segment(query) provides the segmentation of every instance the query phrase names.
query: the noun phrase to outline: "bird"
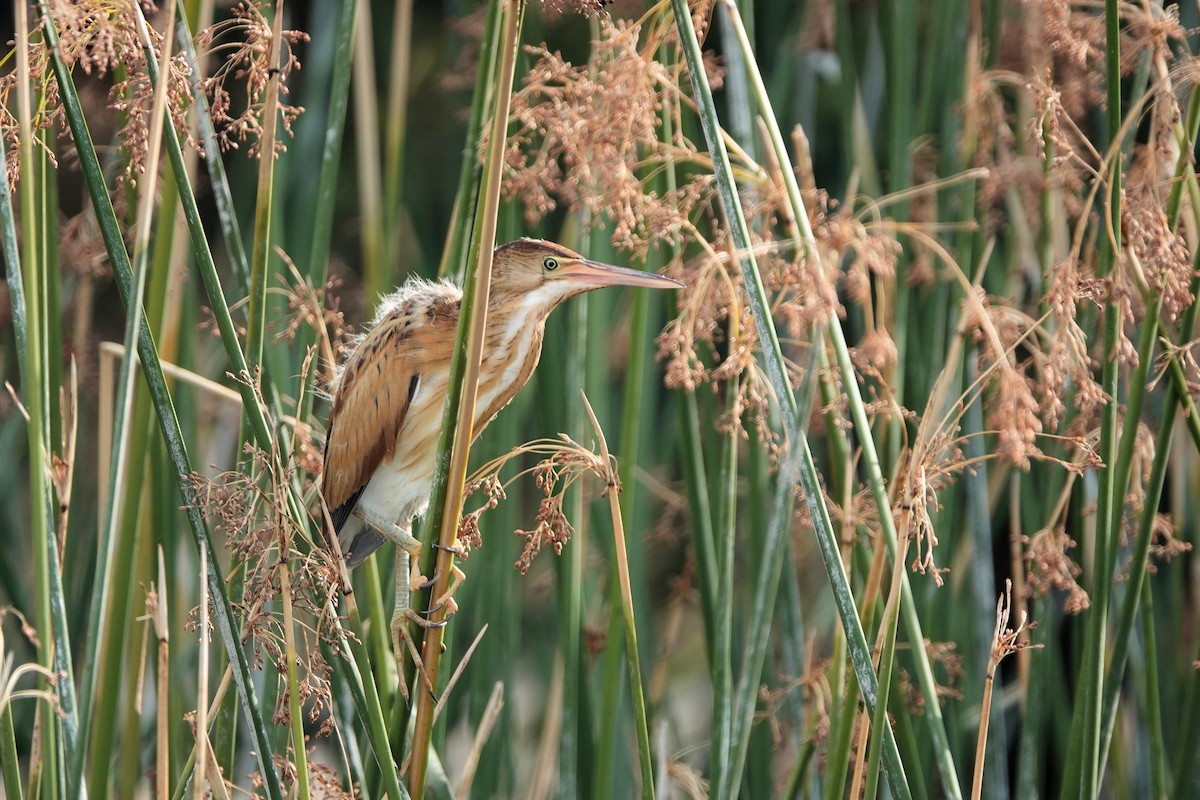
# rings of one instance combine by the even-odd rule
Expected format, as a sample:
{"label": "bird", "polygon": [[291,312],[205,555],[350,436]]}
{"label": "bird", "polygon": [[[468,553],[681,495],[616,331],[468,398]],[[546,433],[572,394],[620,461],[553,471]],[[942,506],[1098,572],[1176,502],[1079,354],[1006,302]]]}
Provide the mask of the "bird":
{"label": "bird", "polygon": [[[367,332],[354,341],[331,386],[332,405],[327,424],[321,491],[332,528],[326,535],[335,539],[349,569],[357,566],[387,541],[395,543],[394,604],[390,633],[398,667],[407,648],[419,666],[420,659],[405,623],[410,619],[428,628],[432,624],[409,606],[410,591],[429,584],[409,573],[423,546],[412,534],[413,519],[426,512],[432,488],[438,442],[463,291],[450,281],[435,282],[413,277],[393,293],[383,296]],[[664,276],[590,260],[560,244],[524,237],[495,248],[473,430],[476,437],[530,379],[539,361],[548,316],[561,302],[581,293],[607,286],[678,288],[683,284]],[[439,602],[446,602],[463,577],[456,567],[455,582]]]}

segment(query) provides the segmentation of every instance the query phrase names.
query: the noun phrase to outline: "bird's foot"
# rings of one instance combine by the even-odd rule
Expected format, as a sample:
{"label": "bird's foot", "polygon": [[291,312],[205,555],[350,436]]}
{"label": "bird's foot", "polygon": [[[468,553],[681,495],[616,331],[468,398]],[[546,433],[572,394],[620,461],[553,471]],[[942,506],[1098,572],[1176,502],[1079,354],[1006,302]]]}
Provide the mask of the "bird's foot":
{"label": "bird's foot", "polygon": [[[447,617],[452,615],[458,611],[458,604],[453,600],[453,596],[465,579],[465,574],[457,565],[451,564],[451,582],[447,590],[433,601],[431,612],[447,607]],[[438,543],[433,543],[434,549],[446,552],[457,558],[463,558],[464,550],[457,546],[445,546]],[[429,588],[438,576],[436,574],[423,589]]]}
{"label": "bird's foot", "polygon": [[411,702],[410,692],[404,676],[404,662],[406,653],[412,658],[418,678],[432,697],[435,693],[432,681],[426,670],[418,647],[408,626],[408,622],[412,621],[422,628],[440,628],[446,625],[445,621],[431,621],[412,608],[398,608],[394,610],[391,622],[391,633],[400,691],[406,702]]}
{"label": "bird's foot", "polygon": [[[456,565],[451,564],[451,581],[445,592],[434,599],[429,609],[424,614],[432,615],[446,608],[446,619],[458,612],[458,605],[453,596],[465,579],[465,573]],[[424,591],[432,589],[442,574],[438,572],[431,577],[427,579],[420,575],[414,576],[414,581],[411,585],[412,591]],[[455,548],[444,548],[435,545],[436,548],[453,552]]]}
{"label": "bird's foot", "polygon": [[433,578],[426,578],[420,570],[419,565],[419,558],[413,556],[410,560],[411,566],[409,578],[409,586],[411,591],[422,591],[428,588],[432,584]]}
{"label": "bird's foot", "polygon": [[433,600],[433,611],[439,610],[445,607],[446,611],[446,617],[452,616],[458,609],[458,605],[453,596],[465,579],[465,573],[456,565],[451,565],[451,581],[445,592]]}

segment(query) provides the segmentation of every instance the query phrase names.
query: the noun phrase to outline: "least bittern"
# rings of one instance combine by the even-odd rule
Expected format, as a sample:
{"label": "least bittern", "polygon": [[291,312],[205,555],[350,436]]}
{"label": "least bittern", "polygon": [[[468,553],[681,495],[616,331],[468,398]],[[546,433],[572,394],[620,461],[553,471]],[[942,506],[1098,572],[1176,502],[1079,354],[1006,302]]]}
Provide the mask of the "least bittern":
{"label": "least bittern", "polygon": [[[405,644],[419,665],[420,660],[405,624],[409,618],[426,627],[429,623],[409,606],[410,592],[421,578],[410,576],[410,558],[418,558],[423,545],[411,534],[412,519],[426,511],[431,490],[437,446],[462,293],[455,285],[412,279],[394,293],[383,298],[369,332],[358,341],[333,386],[334,400],[328,423],[322,489],[347,567],[355,567],[387,540],[395,542],[395,595],[391,629],[395,657],[401,666]],[[669,289],[681,285],[672,279],[588,260],[565,247],[545,241],[521,239],[495,249],[474,427],[477,436],[528,380],[539,361],[547,316],[562,300],[596,288],[619,285]],[[448,593],[436,602],[446,602],[462,577],[458,571]]]}

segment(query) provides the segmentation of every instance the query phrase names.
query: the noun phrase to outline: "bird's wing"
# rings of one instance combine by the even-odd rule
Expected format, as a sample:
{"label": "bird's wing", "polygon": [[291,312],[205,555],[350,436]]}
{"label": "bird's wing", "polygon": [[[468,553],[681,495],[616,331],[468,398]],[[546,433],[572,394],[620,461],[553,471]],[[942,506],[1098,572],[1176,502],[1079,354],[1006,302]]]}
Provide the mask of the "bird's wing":
{"label": "bird's wing", "polygon": [[362,341],[345,367],[328,421],[322,487],[323,495],[330,510],[335,530],[340,530],[376,469],[394,450],[420,379],[417,360],[412,358],[406,346],[411,331],[389,320],[373,329]]}
{"label": "bird's wing", "polygon": [[340,531],[370,479],[380,465],[393,454],[423,375],[448,364],[458,315],[457,297],[449,296],[434,304],[432,311],[421,312],[405,308],[384,319],[364,337],[345,366],[328,420],[322,484],[322,491],[336,531]]}

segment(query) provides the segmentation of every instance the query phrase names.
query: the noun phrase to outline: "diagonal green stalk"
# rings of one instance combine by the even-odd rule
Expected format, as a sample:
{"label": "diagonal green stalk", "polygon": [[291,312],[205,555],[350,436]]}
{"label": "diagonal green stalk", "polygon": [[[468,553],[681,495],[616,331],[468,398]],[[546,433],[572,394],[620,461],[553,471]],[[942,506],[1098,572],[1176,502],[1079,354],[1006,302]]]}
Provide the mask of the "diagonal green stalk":
{"label": "diagonal green stalk", "polygon": [[[80,722],[84,730],[90,730],[91,716],[96,704],[99,651],[102,638],[103,620],[107,618],[109,602],[109,566],[113,561],[122,509],[125,505],[126,463],[130,455],[134,416],[133,412],[134,378],[137,374],[137,360],[126,357],[121,363],[116,394],[113,427],[113,450],[109,457],[108,480],[101,532],[101,546],[87,629],[93,633],[86,639],[82,688],[84,701],[80,710]],[[148,184],[139,198],[137,230],[134,236],[133,299],[125,326],[124,351],[131,354],[137,346],[138,332],[143,323],[146,276],[150,268],[150,225],[156,192]],[[166,85],[155,88],[155,104],[151,111],[149,155],[146,159],[146,174],[157,175],[163,117],[166,112]],[[78,762],[71,765],[71,793],[76,792],[76,782],[84,772],[83,753],[79,753]],[[145,20],[139,12],[133,18],[144,34]],[[163,65],[170,59],[170,47],[163,47]]]}
{"label": "diagonal green stalk", "polygon": [[[756,325],[768,377],[779,404],[785,434],[789,436],[789,451],[800,451],[795,462],[799,480],[850,646],[852,659],[867,706],[874,710],[876,699],[876,682],[869,651],[855,607],[806,437],[798,427],[798,405],[787,378],[777,336],[771,318],[765,290],[755,262],[747,226],[738,197],[728,153],[720,129],[712,96],[702,64],[700,49],[685,0],[671,0],[695,97],[700,105],[700,119],[714,163],[714,171],[739,258],[739,264]],[[765,541],[751,619],[755,622],[749,638],[739,690],[743,697],[757,690],[757,678],[765,658],[765,647],[787,540],[784,507],[791,508],[793,483],[789,472],[781,474],[775,514],[779,522],[771,527]],[[886,738],[884,755],[890,787],[898,797],[908,798],[907,783],[890,726],[880,733]],[[808,226],[807,216],[801,205],[795,214],[803,230]]]}
{"label": "diagonal green stalk", "polygon": [[[173,125],[166,125],[165,130],[165,147],[178,188],[184,217],[188,226],[193,252],[218,330],[222,344],[231,363],[233,373],[240,378],[253,378],[251,368],[242,349],[237,330],[230,312],[206,235],[195,195],[188,179],[186,165],[178,134]],[[237,380],[236,387],[243,400],[243,406],[255,443],[265,451],[271,452],[274,438],[267,416],[249,380]],[[146,63],[152,82],[159,80],[157,65],[151,57]],[[270,383],[262,386],[269,399],[275,393]],[[296,519],[304,519],[306,514],[295,514]],[[297,508],[292,497],[293,511]]]}
{"label": "diagonal green stalk", "polygon": [[[25,298],[13,200],[8,181],[1,181],[0,186],[0,240],[5,257],[6,269],[6,278],[9,290],[13,328],[15,333],[18,374],[23,377],[27,374],[28,368],[26,361],[28,346],[28,337]],[[8,145],[6,137],[0,137],[0,163],[7,163],[7,156]]]}
{"label": "diagonal green stalk", "polygon": [[[283,794],[273,762],[248,663],[240,642],[238,627],[226,594],[222,571],[214,555],[210,533],[200,511],[200,502],[191,486],[191,465],[151,333],[143,320],[138,335],[138,353],[183,500],[189,524],[198,546],[203,541],[207,544],[209,582],[216,612],[215,619],[232,664],[244,714],[255,739],[255,754],[268,796],[274,800],[282,800]],[[56,30],[48,8],[41,7],[47,22],[44,29],[67,120],[75,141],[83,173],[123,301],[128,305],[133,295],[133,273],[96,153],[70,73],[60,55]],[[178,144],[172,125],[167,125],[168,148],[177,177],[185,176],[181,155],[177,164]]]}
{"label": "diagonal green stalk", "polygon": [[[113,422],[113,449],[110,457],[109,478],[100,537],[101,547],[90,612],[82,688],[83,702],[80,724],[89,732],[98,675],[99,649],[108,613],[110,571],[121,522],[121,510],[125,507],[126,465],[133,436],[133,404],[136,391],[136,359],[126,357],[121,360]],[[148,183],[139,202],[137,225],[135,236],[133,293],[123,340],[124,353],[132,353],[136,347],[138,333],[143,324],[145,287],[150,264],[150,232],[155,203],[154,183]],[[160,82],[155,91],[148,136],[147,175],[157,175],[166,105],[166,85]],[[69,766],[68,791],[72,797],[80,790],[85,772],[84,755],[81,751]],[[133,12],[140,36],[147,41],[146,23],[139,6]],[[160,68],[170,62],[170,29],[163,48]],[[174,22],[173,9],[168,9],[168,30]],[[155,58],[152,50],[147,52],[147,60]]]}

